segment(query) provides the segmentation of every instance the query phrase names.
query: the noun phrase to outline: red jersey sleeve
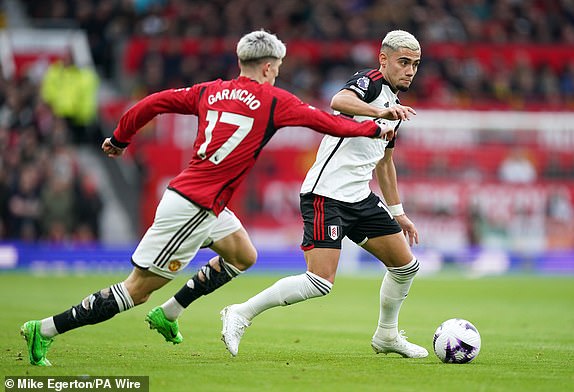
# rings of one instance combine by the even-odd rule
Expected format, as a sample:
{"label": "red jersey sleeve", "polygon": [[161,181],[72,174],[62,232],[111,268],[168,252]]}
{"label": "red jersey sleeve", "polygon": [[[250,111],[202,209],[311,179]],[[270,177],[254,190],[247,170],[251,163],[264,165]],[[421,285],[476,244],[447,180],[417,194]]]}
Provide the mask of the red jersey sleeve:
{"label": "red jersey sleeve", "polygon": [[138,102],[122,115],[116,128],[113,133],[114,140],[126,146],[130,142],[135,133],[155,117],[160,114],[167,113],[192,114],[197,114],[199,91],[200,85],[196,85],[188,88],[166,90],[149,95]]}
{"label": "red jersey sleeve", "polygon": [[286,91],[278,89],[281,93],[277,95],[278,99],[274,121],[276,128],[291,126],[302,126],[307,127],[316,131],[338,137],[352,137],[356,136],[377,137],[380,132],[378,125],[374,121],[368,120],[359,122],[344,116],[331,114],[307,104],[301,101],[300,99]]}

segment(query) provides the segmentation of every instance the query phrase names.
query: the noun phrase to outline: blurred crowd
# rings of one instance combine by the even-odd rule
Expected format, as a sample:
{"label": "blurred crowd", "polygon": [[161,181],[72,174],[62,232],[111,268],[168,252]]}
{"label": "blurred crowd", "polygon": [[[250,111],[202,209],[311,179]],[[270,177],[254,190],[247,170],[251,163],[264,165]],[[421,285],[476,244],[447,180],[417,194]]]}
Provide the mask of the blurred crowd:
{"label": "blurred crowd", "polygon": [[72,122],[64,115],[57,115],[48,97],[41,95],[43,85],[26,78],[19,80],[7,80],[0,78],[0,240],[45,241],[63,243],[71,241],[87,243],[97,240],[100,232],[99,219],[103,204],[94,177],[80,168],[77,155],[77,140],[73,137]]}
{"label": "blurred crowd", "polygon": [[23,0],[27,6],[28,13],[33,17],[54,20],[74,20],[90,34],[92,43],[99,48],[112,39],[124,34],[152,35],[165,34],[174,37],[237,37],[259,26],[274,32],[284,40],[299,39],[343,40],[379,39],[383,31],[398,28],[409,30],[424,42],[539,43],[574,42],[574,3],[570,0],[286,0],[282,1],[262,0],[255,2],[247,0],[47,0],[40,2],[33,0]]}
{"label": "blurred crowd", "polygon": [[[122,51],[117,45],[133,37],[168,38],[170,44],[161,50],[153,43],[149,46],[133,83],[128,86],[129,94],[139,96],[165,88],[186,85],[219,77],[233,77],[236,71],[232,46],[225,55],[209,53],[209,48],[201,48],[201,56],[185,54],[181,41],[187,39],[227,38],[232,44],[243,34],[253,29],[262,27],[277,34],[283,41],[304,40],[317,40],[321,42],[362,41],[380,41],[387,30],[398,28],[405,29],[417,36],[423,45],[423,62],[417,80],[408,96],[409,101],[444,105],[471,106],[485,102],[519,108],[530,103],[542,102],[559,105],[574,105],[574,60],[555,66],[548,63],[533,64],[526,58],[518,59],[510,68],[503,60],[486,67],[471,54],[462,59],[435,56],[424,49],[434,43],[494,44],[551,44],[574,45],[574,0],[288,0],[282,1],[214,0],[48,0],[41,2],[25,0],[29,14],[37,20],[49,20],[51,25],[78,26],[87,32],[93,56],[101,74],[121,80]],[[279,84],[307,100],[322,104],[358,68],[377,66],[376,58],[362,46],[356,46],[346,59],[334,59],[325,53],[318,59],[289,57],[283,68]],[[506,56],[500,53],[501,60]]]}
{"label": "blurred crowd", "polygon": [[[429,45],[455,43],[473,45],[532,44],[574,46],[574,0],[283,0],[63,0],[21,0],[22,4],[35,27],[82,28],[86,33],[98,75],[79,75],[79,70],[66,68],[78,82],[66,83],[52,79],[52,90],[57,97],[63,95],[58,86],[81,86],[68,102],[50,101],[49,71],[41,81],[26,76],[18,80],[0,80],[0,239],[67,241],[92,241],[98,239],[102,201],[94,179],[79,167],[76,145],[86,143],[93,144],[102,138],[92,122],[97,108],[89,101],[82,107],[65,108],[67,104],[85,102],[75,94],[97,90],[98,76],[122,87],[125,97],[136,97],[170,87],[179,87],[219,77],[235,77],[237,72],[234,46],[240,35],[260,27],[275,33],[288,44],[288,59],[282,67],[278,85],[292,91],[304,100],[322,107],[357,68],[377,66],[376,53],[364,45],[352,45],[347,57],[333,57],[326,49],[316,58],[289,55],[289,42],[305,40],[327,43],[379,41],[387,31],[398,28],[408,30],[418,37],[423,47],[423,61],[415,83],[405,98],[408,104],[418,107],[430,103],[441,106],[471,107],[482,104],[520,108],[530,103],[574,107],[574,59],[561,64],[533,63],[526,57],[519,57],[509,66],[504,60],[487,66],[471,53],[463,58],[438,57],[425,50]],[[132,38],[145,38],[148,43],[134,75],[126,78],[124,66],[125,49]],[[184,49],[186,40],[206,42],[220,38],[228,47],[221,52],[200,44],[199,54],[191,55]],[[522,172],[527,181],[544,173],[527,168]],[[514,165],[498,173],[502,182]],[[572,175],[570,170],[559,173],[560,178]],[[427,175],[433,177],[432,166]]]}

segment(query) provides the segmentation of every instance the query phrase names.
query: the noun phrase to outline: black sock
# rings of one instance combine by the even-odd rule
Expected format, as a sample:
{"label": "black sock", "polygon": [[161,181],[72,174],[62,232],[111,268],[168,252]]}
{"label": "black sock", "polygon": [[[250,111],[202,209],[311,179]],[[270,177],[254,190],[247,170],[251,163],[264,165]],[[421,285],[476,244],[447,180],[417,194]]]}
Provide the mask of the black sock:
{"label": "black sock", "polygon": [[108,320],[120,312],[128,309],[134,306],[131,298],[124,286],[120,283],[97,292],[87,297],[79,304],[57,315],[53,316],[54,323],[57,330],[60,334],[79,327],[86,325],[96,324]]}
{"label": "black sock", "polygon": [[[189,306],[195,300],[203,295],[207,295],[230,281],[233,277],[237,276],[237,272],[233,270],[226,265],[220,256],[218,260],[220,268],[220,272],[216,270],[208,263],[202,267],[174,296],[178,303],[185,308]],[[204,275],[205,279],[202,282],[199,277],[200,272]]]}

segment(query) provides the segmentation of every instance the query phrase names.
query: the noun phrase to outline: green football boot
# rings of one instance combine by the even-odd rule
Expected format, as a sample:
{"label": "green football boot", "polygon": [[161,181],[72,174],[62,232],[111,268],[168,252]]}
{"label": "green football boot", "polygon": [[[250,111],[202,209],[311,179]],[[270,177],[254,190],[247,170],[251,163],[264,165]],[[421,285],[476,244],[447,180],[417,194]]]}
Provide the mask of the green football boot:
{"label": "green football boot", "polygon": [[53,338],[47,338],[41,335],[40,331],[41,325],[41,321],[37,320],[28,321],[23,324],[21,328],[21,335],[26,339],[30,364],[38,366],[51,366],[50,362],[46,357],[47,351],[53,342]]}
{"label": "green football boot", "polygon": [[183,337],[179,331],[178,321],[171,321],[166,318],[163,309],[160,307],[155,307],[147,314],[145,320],[149,323],[150,329],[154,329],[164,337],[167,342],[171,342],[174,344],[178,344],[183,341]]}

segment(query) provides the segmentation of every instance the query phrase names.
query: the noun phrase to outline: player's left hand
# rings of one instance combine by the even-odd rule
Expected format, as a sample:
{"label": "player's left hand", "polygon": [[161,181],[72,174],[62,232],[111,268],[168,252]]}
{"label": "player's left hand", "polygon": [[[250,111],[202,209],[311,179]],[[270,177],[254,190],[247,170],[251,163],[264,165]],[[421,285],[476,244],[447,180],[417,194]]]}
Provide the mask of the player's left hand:
{"label": "player's left hand", "polygon": [[408,217],[406,214],[404,214],[395,217],[395,218],[403,230],[403,232],[410,246],[412,246],[419,243],[418,232],[414,224]]}
{"label": "player's left hand", "polygon": [[111,138],[107,137],[103,142],[101,147],[104,153],[109,157],[114,157],[121,156],[125,150],[126,149],[115,146],[111,143]]}
{"label": "player's left hand", "polygon": [[391,107],[383,110],[378,117],[383,118],[389,120],[401,120],[405,121],[409,120],[412,116],[416,115],[416,111],[411,107],[398,104]]}

